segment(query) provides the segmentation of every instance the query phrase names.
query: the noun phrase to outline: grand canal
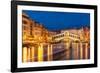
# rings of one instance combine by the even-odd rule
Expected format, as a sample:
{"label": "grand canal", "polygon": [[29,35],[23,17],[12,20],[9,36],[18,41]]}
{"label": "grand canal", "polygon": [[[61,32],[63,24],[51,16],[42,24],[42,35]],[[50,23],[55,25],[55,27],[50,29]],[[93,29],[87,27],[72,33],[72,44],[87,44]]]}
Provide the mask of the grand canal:
{"label": "grand canal", "polygon": [[43,43],[36,45],[23,46],[23,60],[22,58],[23,62],[32,62],[47,61],[52,61],[67,60],[74,60],[85,59],[89,59],[90,57],[90,51],[89,44],[86,42],[80,43],[82,42],[78,43],[80,42],[75,42],[67,43],[57,42],[59,43],[47,44],[44,43],[43,45]]}

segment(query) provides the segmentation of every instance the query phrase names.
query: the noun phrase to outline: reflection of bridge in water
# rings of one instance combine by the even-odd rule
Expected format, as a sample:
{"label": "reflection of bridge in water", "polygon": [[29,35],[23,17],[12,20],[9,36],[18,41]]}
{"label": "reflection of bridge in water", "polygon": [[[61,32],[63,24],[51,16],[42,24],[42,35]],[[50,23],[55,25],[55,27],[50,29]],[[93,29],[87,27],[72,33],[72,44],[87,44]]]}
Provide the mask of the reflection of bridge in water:
{"label": "reflection of bridge in water", "polygon": [[90,55],[89,51],[90,53],[90,50],[89,43],[86,41],[80,39],[82,38],[77,35],[73,34],[72,34],[68,32],[66,32],[64,33],[52,36],[52,40],[54,40],[47,43],[40,43],[33,41],[24,41],[23,44],[24,42],[23,49],[23,62],[30,62],[43,61],[62,60],[70,60],[85,59],[89,59]]}

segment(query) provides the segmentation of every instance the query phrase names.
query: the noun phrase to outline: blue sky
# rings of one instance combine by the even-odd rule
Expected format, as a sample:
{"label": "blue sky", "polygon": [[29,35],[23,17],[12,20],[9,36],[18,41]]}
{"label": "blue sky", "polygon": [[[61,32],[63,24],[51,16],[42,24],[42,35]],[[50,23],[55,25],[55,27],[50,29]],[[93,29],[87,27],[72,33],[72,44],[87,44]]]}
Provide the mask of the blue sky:
{"label": "blue sky", "polygon": [[23,10],[23,12],[27,14],[31,19],[36,21],[40,23],[46,27],[44,28],[47,28],[49,30],[56,30],[69,29],[72,28],[70,29],[74,28],[89,27],[90,25],[90,14],[88,13],[82,13],[68,12],[55,12],[41,11],[26,10]]}

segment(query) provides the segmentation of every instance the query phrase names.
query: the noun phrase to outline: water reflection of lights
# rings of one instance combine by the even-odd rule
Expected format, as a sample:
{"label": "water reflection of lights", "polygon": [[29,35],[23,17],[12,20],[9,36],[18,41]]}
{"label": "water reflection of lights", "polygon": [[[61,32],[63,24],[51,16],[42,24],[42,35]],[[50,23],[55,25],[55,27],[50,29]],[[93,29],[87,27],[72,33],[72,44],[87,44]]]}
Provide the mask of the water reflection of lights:
{"label": "water reflection of lights", "polygon": [[[62,42],[60,46],[60,42],[57,46],[57,44],[48,44],[46,48],[48,49],[45,49],[47,52],[48,53],[44,53],[44,46],[46,44],[41,44],[43,43],[37,45],[38,47],[31,46],[30,48],[28,47],[23,47],[23,62],[35,62],[33,61],[43,62],[44,60],[44,55],[47,61],[51,61],[56,60],[54,58],[57,57],[57,58],[57,60],[65,60],[63,59],[69,60],[74,59],[72,60],[79,59],[89,59],[89,48],[88,43],[69,43],[71,44],[67,43],[64,43],[62,46]],[[38,50],[39,51],[35,52],[36,48]],[[61,57],[60,58],[61,54],[63,54],[65,55],[62,55],[62,59]],[[37,57],[34,55],[36,52],[37,56]],[[65,49],[65,51],[63,52],[62,51]],[[61,51],[62,53],[58,52]],[[63,45],[65,44],[65,46]],[[63,53],[67,53],[65,54]],[[57,56],[58,56],[59,56],[58,58]],[[58,47],[59,46],[61,47]],[[36,59],[38,60],[35,60]]]}

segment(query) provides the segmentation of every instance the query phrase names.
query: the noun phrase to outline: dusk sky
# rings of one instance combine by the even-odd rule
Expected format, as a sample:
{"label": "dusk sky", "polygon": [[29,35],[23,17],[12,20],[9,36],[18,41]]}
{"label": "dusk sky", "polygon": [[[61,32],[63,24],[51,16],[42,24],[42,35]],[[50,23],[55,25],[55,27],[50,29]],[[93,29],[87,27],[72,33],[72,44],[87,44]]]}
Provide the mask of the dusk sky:
{"label": "dusk sky", "polygon": [[36,20],[35,21],[40,23],[45,26],[46,29],[51,30],[58,30],[67,29],[74,28],[89,27],[90,25],[90,14],[86,13],[76,13],[72,12],[74,13],[70,12],[55,12],[41,11],[37,11],[27,10],[23,10],[23,12],[27,14],[32,20]]}

